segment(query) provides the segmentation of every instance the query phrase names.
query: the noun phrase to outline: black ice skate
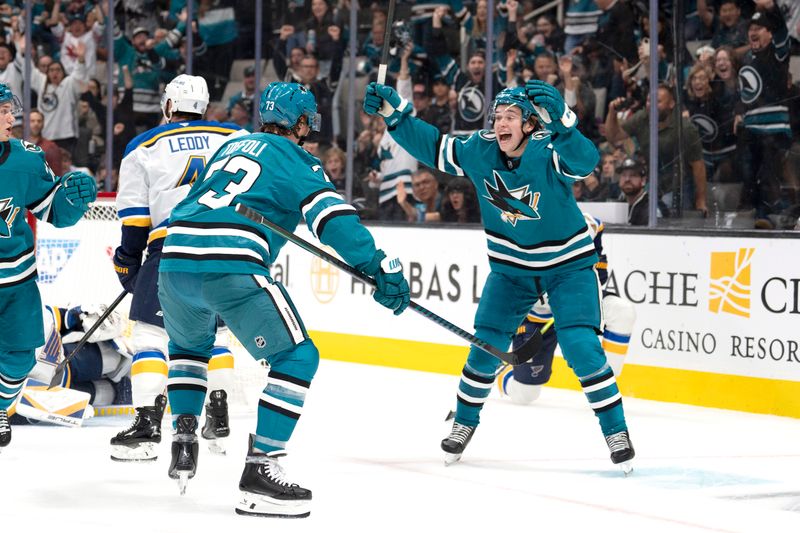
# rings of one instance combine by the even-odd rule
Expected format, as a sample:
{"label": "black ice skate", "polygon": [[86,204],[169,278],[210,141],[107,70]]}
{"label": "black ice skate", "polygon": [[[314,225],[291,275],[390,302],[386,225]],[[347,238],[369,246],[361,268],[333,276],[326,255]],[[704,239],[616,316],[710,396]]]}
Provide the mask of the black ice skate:
{"label": "black ice skate", "polygon": [[463,425],[454,421],[451,431],[448,437],[442,440],[441,444],[441,448],[446,452],[445,457],[445,465],[448,466],[458,461],[467,445],[471,439],[476,427]]}
{"label": "black ice skate", "polygon": [[288,518],[303,518],[309,516],[312,497],[312,492],[294,483],[287,481],[283,470],[279,463],[279,458],[286,454],[282,451],[263,453],[253,447],[254,436],[250,435],[245,467],[239,483],[241,494],[241,500],[236,508],[237,514],[257,516]]}
{"label": "black ice skate", "polygon": [[161,424],[167,401],[165,395],[158,395],[155,400],[155,405],[136,408],[136,418],[129,428],[119,433],[110,440],[111,448],[111,460],[129,462],[137,461],[147,461],[156,460],[158,455],[157,446],[161,441]]}
{"label": "black ice skate", "polygon": [[629,475],[633,469],[632,461],[635,456],[635,452],[633,447],[627,430],[605,436],[605,439],[611,453],[610,457],[613,463],[619,465],[625,475]]}
{"label": "black ice skate", "polygon": [[230,433],[228,412],[227,395],[224,390],[215,390],[210,393],[208,402],[205,407],[205,423],[201,433],[202,437],[207,440],[209,451],[213,453],[223,455],[226,453],[225,446],[225,441]]}
{"label": "black ice skate", "polygon": [[6,410],[0,409],[0,448],[6,447],[10,443],[12,434],[11,432],[11,428]]}
{"label": "black ice skate", "polygon": [[196,431],[198,426],[196,417],[192,415],[179,415],[176,422],[176,432],[173,436],[171,451],[172,456],[168,472],[169,477],[177,480],[181,496],[184,495],[188,484],[188,480],[194,477],[196,472],[198,459],[198,442]]}

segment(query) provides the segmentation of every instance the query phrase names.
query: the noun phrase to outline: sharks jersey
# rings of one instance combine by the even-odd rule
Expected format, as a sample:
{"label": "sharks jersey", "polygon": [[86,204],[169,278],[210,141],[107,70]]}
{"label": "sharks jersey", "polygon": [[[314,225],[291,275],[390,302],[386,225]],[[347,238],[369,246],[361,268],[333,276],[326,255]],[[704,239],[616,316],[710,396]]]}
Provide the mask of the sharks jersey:
{"label": "sharks jersey", "polygon": [[742,66],[738,73],[738,79],[741,103],[738,113],[744,115],[743,122],[746,129],[752,133],[761,135],[782,134],[791,137],[791,129],[789,121],[789,109],[787,105],[789,80],[789,58],[791,45],[786,24],[780,9],[776,6],[769,10],[756,12],[756,16],[772,30],[772,42],[759,51],[748,50],[742,59]]}
{"label": "sharks jersey", "polygon": [[345,202],[323,171],[319,160],[286,138],[268,133],[256,133],[225,143],[213,158],[186,198],[173,210],[161,259],[160,272],[209,272],[269,275],[268,267],[274,262],[286,240],[277,234],[235,212],[235,204],[241,203],[258,211],[271,221],[292,231],[303,217],[310,232],[322,242],[333,247],[346,262],[359,268],[368,264],[376,251],[372,235],[360,224],[356,209]]}
{"label": "sharks jersey", "polygon": [[487,241],[490,266],[493,271],[514,276],[532,275],[593,266],[597,261],[592,235],[572,195],[572,183],[577,179],[582,179],[594,169],[599,159],[598,153],[593,144],[576,130],[560,135],[540,130],[532,135],[522,156],[516,160],[508,159],[499,148],[493,132],[484,129],[465,138],[442,135],[435,127],[406,114],[392,131],[393,138],[422,163],[450,174],[469,177],[477,189]]}
{"label": "sharks jersey", "polygon": [[15,139],[0,143],[0,289],[14,286],[37,278],[33,233],[26,220],[26,212],[30,211],[39,219],[59,227],[71,226],[80,219],[86,209],[74,205],[66,199],[60,178],[55,176],[46,162],[43,149],[31,143]]}

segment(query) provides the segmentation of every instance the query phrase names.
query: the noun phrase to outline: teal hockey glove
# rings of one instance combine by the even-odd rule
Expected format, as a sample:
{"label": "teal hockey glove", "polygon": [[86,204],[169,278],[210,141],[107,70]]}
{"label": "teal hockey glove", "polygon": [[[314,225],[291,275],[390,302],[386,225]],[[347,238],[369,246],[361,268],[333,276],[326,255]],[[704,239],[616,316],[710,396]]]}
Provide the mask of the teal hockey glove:
{"label": "teal hockey glove", "polygon": [[545,82],[533,79],[526,82],[525,89],[526,94],[533,104],[538,117],[544,126],[555,133],[565,133],[577,125],[577,118],[573,111],[566,105],[563,98],[555,87]]}
{"label": "teal hockey glove", "polygon": [[67,201],[74,206],[85,209],[89,203],[95,201],[97,194],[97,186],[94,178],[82,172],[77,171],[73,171],[66,174],[62,177],[62,183]]}
{"label": "teal hockey glove", "polygon": [[395,90],[388,86],[371,82],[367,87],[362,109],[369,115],[379,114],[384,117],[387,127],[393,127],[407,114],[411,112],[413,108],[409,102],[401,97]]}
{"label": "teal hockey glove", "polygon": [[402,273],[402,266],[398,258],[389,259],[382,250],[377,250],[371,261],[362,271],[368,275],[374,278],[377,286],[373,297],[377,302],[393,311],[395,315],[401,314],[410,303],[410,292],[408,284]]}

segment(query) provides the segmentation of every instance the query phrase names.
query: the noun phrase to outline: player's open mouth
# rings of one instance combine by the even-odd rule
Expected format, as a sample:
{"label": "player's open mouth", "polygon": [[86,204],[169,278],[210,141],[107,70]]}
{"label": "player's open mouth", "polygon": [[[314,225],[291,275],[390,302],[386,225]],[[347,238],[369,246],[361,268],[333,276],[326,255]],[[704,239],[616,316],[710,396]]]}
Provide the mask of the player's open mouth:
{"label": "player's open mouth", "polygon": [[501,133],[497,135],[501,143],[502,142],[506,142],[511,140],[512,136],[512,134],[508,133]]}

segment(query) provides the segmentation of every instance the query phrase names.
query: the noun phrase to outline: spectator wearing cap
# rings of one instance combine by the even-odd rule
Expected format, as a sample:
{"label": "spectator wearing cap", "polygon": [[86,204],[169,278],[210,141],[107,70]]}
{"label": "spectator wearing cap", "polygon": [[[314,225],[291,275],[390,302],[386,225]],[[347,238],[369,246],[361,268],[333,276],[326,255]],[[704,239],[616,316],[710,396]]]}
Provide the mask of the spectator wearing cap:
{"label": "spectator wearing cap", "polygon": [[227,108],[229,113],[230,113],[234,105],[240,101],[246,99],[251,101],[251,109],[256,92],[256,82],[255,69],[253,66],[249,66],[244,69],[243,90],[231,96],[229,100]]}
{"label": "spectator wearing cap", "polygon": [[[644,226],[649,224],[649,197],[646,187],[646,170],[642,164],[634,159],[629,158],[622,161],[616,170],[619,187],[622,193],[620,200],[628,202],[628,212],[627,223],[631,225]],[[657,210],[657,217],[667,216],[666,206],[660,201]]]}
{"label": "spectator wearing cap", "polygon": [[449,87],[443,81],[440,76],[436,85],[440,85],[444,88],[439,90],[440,96],[434,102],[433,97],[433,91],[424,83],[415,83],[413,86],[413,103],[418,117],[435,126],[443,134],[449,133],[452,126],[452,116],[448,101]]}
{"label": "spectator wearing cap", "polygon": [[[44,116],[44,126],[43,133],[45,137],[53,141],[62,148],[72,151],[78,136],[77,109],[78,100],[88,79],[86,75],[84,60],[85,49],[82,42],[78,41],[74,49],[77,59],[77,65],[71,74],[67,75],[61,62],[54,62],[49,65],[45,75],[37,69],[31,69],[31,86],[38,96],[38,107]],[[25,56],[25,39],[19,35],[15,44],[20,55]]]}
{"label": "spectator wearing cap", "polygon": [[792,139],[787,102],[789,82],[789,52],[790,44],[787,27],[781,11],[773,0],[755,0],[758,9],[751,18],[748,30],[750,48],[743,58],[739,74],[740,99],[737,114],[742,116],[743,127],[740,132],[745,150],[745,158],[750,167],[746,172],[742,197],[743,207],[751,206],[755,208],[755,228],[760,229],[773,229],[776,225],[776,217],[794,201],[784,194],[794,193],[794,188],[786,184],[784,162]]}
{"label": "spectator wearing cap", "polygon": [[51,31],[61,43],[60,52],[60,60],[67,74],[71,74],[75,69],[78,62],[75,50],[79,41],[84,47],[85,51],[84,58],[86,72],[88,77],[94,77],[96,66],[96,42],[94,36],[87,25],[86,14],[83,10],[72,10],[65,13],[60,12],[61,2],[55,2],[50,19]]}
{"label": "spectator wearing cap", "polygon": [[713,9],[708,6],[708,0],[697,0],[698,13],[704,25],[712,31],[711,47],[716,49],[722,46],[731,46],[739,58],[748,50],[748,22],[742,18],[739,0],[719,0],[718,5],[718,13],[715,14]]}
{"label": "spectator wearing cap", "polygon": [[253,98],[243,98],[234,103],[230,111],[230,121],[251,132],[253,131]]}
{"label": "spectator wearing cap", "polygon": [[[678,150],[681,150],[688,167],[682,170],[691,172],[693,180],[684,180],[684,188],[681,192],[683,208],[693,207],[705,214],[707,213],[706,200],[706,168],[703,160],[701,143],[697,129],[686,117],[681,117],[683,134],[682,145],[678,144],[678,130],[674,114],[675,100],[672,89],[664,85],[659,85],[657,92],[658,126],[658,161],[659,165],[658,178],[659,198],[669,205],[676,201],[675,194],[678,189],[680,172]],[[605,135],[613,145],[630,138],[636,141],[642,153],[649,153],[649,110],[651,103],[648,95],[646,106],[635,113],[620,124],[617,114],[619,106],[623,104],[624,98],[618,98],[611,101],[605,123]]]}

